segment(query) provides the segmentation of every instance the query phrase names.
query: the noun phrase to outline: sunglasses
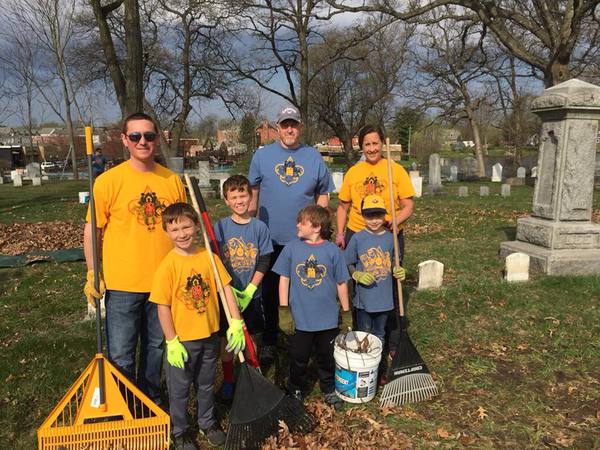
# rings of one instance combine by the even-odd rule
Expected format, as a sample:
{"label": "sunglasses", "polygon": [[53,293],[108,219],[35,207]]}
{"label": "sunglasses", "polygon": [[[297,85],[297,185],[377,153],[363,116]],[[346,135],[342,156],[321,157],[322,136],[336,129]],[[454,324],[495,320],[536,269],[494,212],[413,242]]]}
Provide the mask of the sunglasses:
{"label": "sunglasses", "polygon": [[157,137],[157,133],[151,132],[146,132],[142,133],[136,132],[134,132],[127,135],[128,139],[133,142],[139,142],[143,136],[146,142],[153,142]]}

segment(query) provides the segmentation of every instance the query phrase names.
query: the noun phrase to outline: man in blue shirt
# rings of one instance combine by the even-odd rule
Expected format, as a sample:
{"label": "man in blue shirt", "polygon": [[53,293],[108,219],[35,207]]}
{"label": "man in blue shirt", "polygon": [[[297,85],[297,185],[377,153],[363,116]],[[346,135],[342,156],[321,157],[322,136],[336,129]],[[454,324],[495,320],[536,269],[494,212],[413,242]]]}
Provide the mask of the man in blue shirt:
{"label": "man in blue shirt", "polygon": [[[296,220],[298,212],[306,206],[314,203],[324,207],[328,206],[329,194],[334,188],[332,177],[319,152],[314,148],[301,143],[303,124],[301,116],[297,108],[293,106],[287,106],[280,111],[277,119],[278,141],[255,152],[251,162],[248,176],[253,192],[250,208],[252,214],[258,213],[258,217],[267,224],[273,243],[273,253],[271,264],[275,263],[285,244],[296,238]],[[278,333],[279,275],[270,270],[265,276],[263,283],[263,306],[265,317],[265,328],[261,353],[261,364],[269,364],[274,360]]]}

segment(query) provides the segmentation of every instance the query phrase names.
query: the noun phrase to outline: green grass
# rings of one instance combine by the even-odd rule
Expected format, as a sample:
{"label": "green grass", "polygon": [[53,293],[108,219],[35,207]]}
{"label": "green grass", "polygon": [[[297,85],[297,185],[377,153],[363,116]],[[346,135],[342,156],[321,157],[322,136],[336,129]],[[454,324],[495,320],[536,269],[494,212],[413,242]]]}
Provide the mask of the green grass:
{"label": "green grass", "polygon": [[[414,448],[462,448],[467,445],[477,448],[600,448],[600,357],[600,276],[556,277],[534,274],[528,283],[508,284],[502,281],[503,262],[497,255],[500,242],[514,239],[516,217],[530,211],[533,188],[513,186],[511,198],[500,198],[498,185],[490,183],[491,197],[478,197],[478,184],[468,184],[471,195],[463,199],[456,196],[458,184],[446,185],[446,195],[416,199],[416,210],[406,235],[406,267],[409,275],[405,285],[408,314],[411,320],[410,336],[430,368],[441,394],[433,400],[399,408],[384,416],[375,401],[360,407],[381,423],[409,437]],[[84,280],[83,263],[39,264],[19,269],[0,269],[0,349],[0,448],[34,449],[36,429],[92,358],[95,344],[93,324],[83,320],[86,308],[80,290]],[[0,222],[61,219],[82,220],[82,210],[76,202],[81,183],[51,183],[45,191],[0,187]],[[445,286],[438,290],[416,291],[417,263],[434,258],[445,264]],[[213,220],[228,212],[218,199],[208,202]],[[339,412],[335,415],[341,426],[360,433],[361,429]],[[285,361],[280,368],[267,374],[280,382],[285,382]],[[320,398],[316,386],[308,401]],[[600,210],[600,199],[596,193],[595,208]],[[40,201],[55,207],[39,206]]]}

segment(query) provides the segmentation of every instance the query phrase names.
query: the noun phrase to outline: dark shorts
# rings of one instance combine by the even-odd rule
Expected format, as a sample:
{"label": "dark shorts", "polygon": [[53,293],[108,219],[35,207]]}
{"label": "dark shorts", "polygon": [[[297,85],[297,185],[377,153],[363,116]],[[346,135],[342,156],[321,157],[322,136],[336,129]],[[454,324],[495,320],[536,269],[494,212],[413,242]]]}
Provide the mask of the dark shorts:
{"label": "dark shorts", "polygon": [[[262,304],[262,299],[259,297],[253,299],[242,314],[248,332],[252,335],[259,334],[264,331],[265,322]],[[219,336],[226,337],[226,332],[228,328],[228,324],[226,318],[223,308],[220,308],[220,325]]]}

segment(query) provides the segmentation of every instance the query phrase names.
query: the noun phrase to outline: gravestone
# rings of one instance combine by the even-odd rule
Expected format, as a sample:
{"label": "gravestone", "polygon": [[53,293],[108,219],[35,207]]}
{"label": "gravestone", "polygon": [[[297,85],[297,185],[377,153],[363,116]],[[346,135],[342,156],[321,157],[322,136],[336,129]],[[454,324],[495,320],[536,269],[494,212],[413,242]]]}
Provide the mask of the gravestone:
{"label": "gravestone", "polygon": [[507,256],[505,260],[505,266],[504,277],[505,281],[511,282],[528,281],[529,277],[530,256],[524,253],[516,252]]}
{"label": "gravestone", "polygon": [[344,173],[342,172],[332,172],[332,177],[334,185],[334,191],[335,193],[339,193],[339,191],[342,185]]}
{"label": "gravestone", "polygon": [[417,289],[422,290],[420,289],[438,288],[442,286],[443,278],[444,265],[438,261],[432,260],[422,262],[418,264],[419,277]]}
{"label": "gravestone", "polygon": [[468,187],[466,186],[460,186],[458,190],[458,196],[461,197],[467,197],[468,195]]}
{"label": "gravestone", "polygon": [[13,178],[13,183],[14,187],[21,187],[23,186],[21,174],[17,173],[16,172]]}
{"label": "gravestone", "polygon": [[41,181],[42,181],[40,177],[38,176],[32,178],[32,185],[35,186],[40,186],[42,185]]}
{"label": "gravestone", "polygon": [[502,180],[502,172],[503,166],[499,163],[497,163],[492,166],[492,174],[491,181],[494,182],[501,182]]}
{"label": "gravestone", "polygon": [[516,252],[522,252],[530,256],[531,269],[553,275],[572,274],[600,274],[600,224],[592,223],[594,171],[594,164],[596,156],[596,141],[600,116],[600,87],[576,79],[572,79],[545,90],[543,94],[532,102],[532,111],[542,119],[536,181],[531,216],[517,219],[516,241],[502,243],[500,249],[501,257]]}
{"label": "gravestone", "polygon": [[216,196],[216,192],[213,189],[210,183],[210,162],[207,160],[199,160],[198,163],[197,175],[198,181],[198,185],[203,196],[210,198],[214,198]]}
{"label": "gravestone", "polygon": [[537,178],[537,173],[538,169],[537,166],[533,166],[535,167],[532,167],[531,172],[531,178]]}
{"label": "gravestone", "polygon": [[440,158],[438,153],[434,153],[430,155],[429,160],[428,186],[428,190],[430,193],[434,193],[442,189],[441,179],[441,175]]}
{"label": "gravestone", "polygon": [[[414,190],[415,190],[415,197],[420,198],[422,195],[422,191],[423,177],[418,176],[413,176],[411,175],[410,177],[411,182]],[[414,173],[415,172],[411,172],[411,174]]]}
{"label": "gravestone", "polygon": [[457,182],[458,180],[458,167],[454,165],[450,167],[450,181],[453,182]]}
{"label": "gravestone", "polygon": [[489,196],[489,187],[487,186],[480,186],[480,196],[482,197]]}
{"label": "gravestone", "polygon": [[40,177],[41,175],[41,168],[40,164],[36,162],[33,162],[26,165],[25,174],[28,178]]}
{"label": "gravestone", "polygon": [[420,176],[420,172],[417,170],[413,170],[409,171],[409,176],[412,177],[416,177]]}
{"label": "gravestone", "polygon": [[4,184],[4,177],[0,169],[0,185]]}
{"label": "gravestone", "polygon": [[501,187],[501,196],[504,197],[509,197],[511,194],[511,185],[509,184],[502,184]]}
{"label": "gravestone", "polygon": [[184,173],[184,158],[182,157],[169,157],[167,160],[167,167],[175,173],[180,175]]}
{"label": "gravestone", "polygon": [[523,178],[523,180],[526,176],[526,168],[524,167],[519,167],[517,170],[517,178]]}

